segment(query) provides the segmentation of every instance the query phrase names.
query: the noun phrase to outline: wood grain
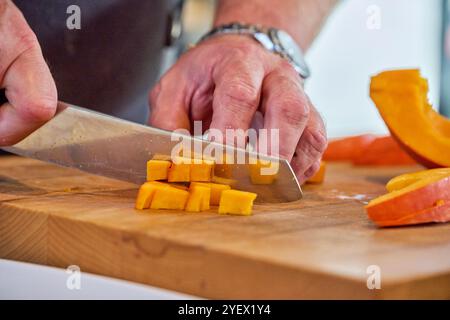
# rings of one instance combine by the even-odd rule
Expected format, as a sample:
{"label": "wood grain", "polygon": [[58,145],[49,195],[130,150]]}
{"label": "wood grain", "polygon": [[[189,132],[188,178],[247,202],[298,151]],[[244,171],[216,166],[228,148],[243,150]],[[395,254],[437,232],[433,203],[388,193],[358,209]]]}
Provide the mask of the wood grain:
{"label": "wood grain", "polygon": [[[150,211],[143,213],[132,209],[138,186],[16,157],[2,157],[0,161],[0,257],[66,268],[70,265],[79,265],[81,270],[175,290],[209,298],[347,298],[356,299],[401,298],[450,298],[450,224],[431,225],[391,229],[378,229],[368,219],[362,207],[368,200],[384,192],[384,183],[393,176],[419,168],[357,168],[344,164],[329,165],[325,185],[305,187],[305,199],[294,203],[255,206],[255,215],[248,217],[220,216],[213,210],[199,214],[168,211]],[[366,285],[367,275],[366,270],[369,265],[378,265],[381,269],[381,290],[369,290]]]}

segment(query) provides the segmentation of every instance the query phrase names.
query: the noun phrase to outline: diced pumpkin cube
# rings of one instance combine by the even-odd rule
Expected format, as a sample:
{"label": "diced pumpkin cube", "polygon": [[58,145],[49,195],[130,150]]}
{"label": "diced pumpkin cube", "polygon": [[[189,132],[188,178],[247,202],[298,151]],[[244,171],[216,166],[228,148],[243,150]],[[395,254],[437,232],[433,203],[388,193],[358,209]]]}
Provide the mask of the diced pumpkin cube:
{"label": "diced pumpkin cube", "polygon": [[151,201],[150,208],[153,209],[167,209],[180,210],[184,210],[186,204],[189,197],[189,192],[184,190],[179,189],[172,187],[167,187],[165,188],[157,188],[154,193]]}
{"label": "diced pumpkin cube", "polygon": [[160,160],[149,160],[147,163],[147,181],[166,180],[167,180],[169,167],[171,166],[171,162],[170,161]]}
{"label": "diced pumpkin cube", "polygon": [[211,178],[214,166],[214,162],[209,160],[201,160],[201,163],[195,163],[195,161],[191,164],[190,173],[190,181],[196,181],[207,182],[211,181]]}
{"label": "diced pumpkin cube", "polygon": [[249,169],[251,182],[256,185],[268,185],[273,184],[277,176],[279,168],[279,164],[275,162],[266,161],[262,162],[258,160],[256,164],[249,164]]}
{"label": "diced pumpkin cube", "polygon": [[222,192],[226,190],[230,190],[232,188],[228,185],[225,185],[212,183],[192,182],[190,186],[190,188],[192,188],[196,186],[202,186],[207,187],[211,189],[210,201],[210,205],[219,205],[221,197]]}
{"label": "diced pumpkin cube", "polygon": [[156,190],[156,189],[161,188],[170,187],[167,185],[162,183],[156,182],[147,182],[142,185],[139,190],[136,202],[135,208],[140,210],[147,209],[149,208],[154,194]]}
{"label": "diced pumpkin cube", "polygon": [[190,188],[190,193],[189,198],[187,202],[185,210],[189,212],[198,212],[208,210],[210,207],[210,202],[211,188],[203,186],[194,186]]}
{"label": "diced pumpkin cube", "polygon": [[257,196],[255,193],[252,193],[235,190],[224,190],[221,196],[219,210],[219,214],[224,214],[247,215],[251,215],[252,211],[253,203]]}
{"label": "diced pumpkin cube", "polygon": [[181,158],[177,158],[175,162],[173,162],[168,171],[168,181],[171,182],[188,182],[190,181],[190,177],[191,159]]}

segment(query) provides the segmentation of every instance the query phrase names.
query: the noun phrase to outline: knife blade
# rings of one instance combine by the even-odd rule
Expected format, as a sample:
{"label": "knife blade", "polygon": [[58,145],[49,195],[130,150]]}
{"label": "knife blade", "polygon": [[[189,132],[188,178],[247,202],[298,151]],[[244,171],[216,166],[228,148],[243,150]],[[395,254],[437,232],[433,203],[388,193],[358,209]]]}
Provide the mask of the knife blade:
{"label": "knife blade", "polygon": [[[146,182],[146,162],[156,156],[170,156],[173,148],[178,144],[180,140],[173,139],[174,135],[187,141],[199,143],[204,147],[215,143],[193,137],[174,133],[138,124],[65,103],[59,101],[56,116],[20,142],[10,147],[3,147],[7,151],[22,156],[32,158],[67,167],[76,168],[86,172],[139,184]],[[258,202],[287,202],[299,200],[302,196],[302,191],[295,175],[289,163],[285,160],[253,154],[241,149],[220,145],[229,152],[245,154],[246,159],[258,156],[263,159],[280,162],[277,177],[272,185],[256,185],[251,182],[249,166],[245,164],[230,164],[233,188],[258,193]]]}

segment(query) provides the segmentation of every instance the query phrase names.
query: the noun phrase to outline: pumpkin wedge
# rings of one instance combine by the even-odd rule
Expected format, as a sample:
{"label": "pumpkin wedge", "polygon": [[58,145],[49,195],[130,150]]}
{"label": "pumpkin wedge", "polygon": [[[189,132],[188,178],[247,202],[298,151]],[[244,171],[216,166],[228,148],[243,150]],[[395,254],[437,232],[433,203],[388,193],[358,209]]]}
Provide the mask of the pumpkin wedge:
{"label": "pumpkin wedge", "polygon": [[353,136],[335,139],[330,141],[326,150],[323,156],[323,160],[328,161],[352,161],[358,158],[376,138],[376,136],[371,134],[362,134],[364,135]]}
{"label": "pumpkin wedge", "polygon": [[438,201],[432,208],[427,209],[417,212],[413,214],[402,217],[395,220],[384,220],[376,221],[376,224],[381,227],[391,227],[409,225],[421,224],[434,222],[435,223],[442,223],[450,221],[450,201],[446,202],[442,201]]}
{"label": "pumpkin wedge", "polygon": [[405,187],[393,191],[370,201],[366,208],[367,213],[370,219],[380,226],[391,226],[435,222],[444,222],[450,219],[448,212],[448,204],[450,201],[450,176],[443,177],[436,174],[427,176],[422,173],[423,178],[409,184],[405,184]]}
{"label": "pumpkin wedge", "polygon": [[387,183],[386,188],[388,192],[392,192],[406,187],[414,183],[426,178],[435,177],[440,177],[444,178],[445,177],[450,176],[450,168],[437,168],[439,169],[434,169],[421,171],[413,173],[409,173],[398,176],[392,179]]}
{"label": "pumpkin wedge", "polygon": [[408,165],[412,165],[416,164],[416,161],[408,155],[396,141],[390,136],[384,136],[382,137],[378,137],[369,144],[364,152],[361,153],[358,157],[353,160],[353,164],[357,166],[387,166]]}
{"label": "pumpkin wedge", "polygon": [[372,78],[370,89],[370,95],[392,135],[397,141],[415,160],[429,168],[444,167],[450,167],[450,121],[436,113],[431,107],[427,100],[428,86],[426,80],[421,77],[419,70],[399,70],[397,71],[386,71]]}

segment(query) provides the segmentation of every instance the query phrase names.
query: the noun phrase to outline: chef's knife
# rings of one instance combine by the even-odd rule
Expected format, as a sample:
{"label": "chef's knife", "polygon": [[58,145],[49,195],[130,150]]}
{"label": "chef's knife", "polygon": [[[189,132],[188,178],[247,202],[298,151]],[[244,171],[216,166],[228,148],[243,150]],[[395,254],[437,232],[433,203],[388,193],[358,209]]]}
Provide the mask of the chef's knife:
{"label": "chef's knife", "polygon": [[[89,110],[60,102],[56,116],[22,141],[13,146],[2,148],[7,151],[19,155],[37,159],[63,166],[75,168],[91,173],[140,184],[146,181],[146,162],[156,156],[170,156],[173,147],[181,142],[173,137],[186,139],[192,143],[195,141],[205,147],[211,142],[158,129],[130,122]],[[298,200],[302,197],[302,191],[289,163],[285,160],[263,157],[262,158],[280,162],[277,177],[271,185],[256,185],[251,182],[249,170],[249,166],[245,164],[230,164],[233,188],[258,193],[258,202],[286,202]],[[226,146],[228,152],[245,153],[245,157],[255,156],[243,150]]]}

